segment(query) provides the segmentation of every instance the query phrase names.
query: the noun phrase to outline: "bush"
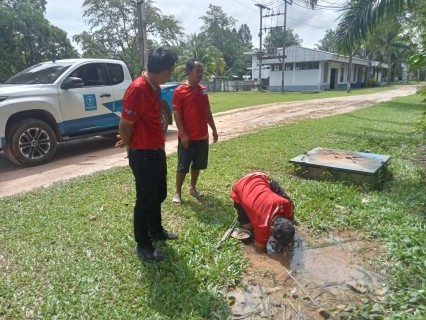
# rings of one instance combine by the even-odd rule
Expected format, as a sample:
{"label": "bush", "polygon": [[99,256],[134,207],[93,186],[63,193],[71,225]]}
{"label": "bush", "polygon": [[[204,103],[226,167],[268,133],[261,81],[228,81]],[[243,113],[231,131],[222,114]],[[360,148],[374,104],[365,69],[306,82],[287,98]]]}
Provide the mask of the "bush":
{"label": "bush", "polygon": [[370,80],[367,81],[367,86],[370,87],[375,87],[375,85],[377,81],[373,75],[372,77],[371,75]]}
{"label": "bush", "polygon": [[425,99],[422,101],[426,102],[426,89],[426,85],[421,85],[423,86],[418,86],[417,89],[416,94],[421,95],[419,96],[425,97]]}

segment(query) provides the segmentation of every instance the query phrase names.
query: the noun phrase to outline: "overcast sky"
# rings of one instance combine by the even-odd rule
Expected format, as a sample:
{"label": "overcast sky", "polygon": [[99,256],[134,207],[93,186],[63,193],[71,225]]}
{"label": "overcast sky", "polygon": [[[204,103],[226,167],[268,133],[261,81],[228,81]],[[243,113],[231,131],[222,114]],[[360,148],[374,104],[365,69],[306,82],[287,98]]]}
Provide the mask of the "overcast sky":
{"label": "overcast sky", "polygon": [[[276,14],[279,10],[282,13],[284,9],[284,0],[278,0],[187,0],[183,1],[171,0],[157,0],[156,6],[165,14],[172,14],[181,22],[186,34],[195,33],[199,33],[202,23],[199,17],[204,16],[210,3],[217,6],[221,6],[224,12],[238,20],[236,25],[237,29],[243,24],[248,24],[253,38],[253,45],[259,48],[259,8],[255,6],[255,3],[267,4]],[[288,5],[287,28],[293,28],[302,40],[303,38],[302,46],[310,48],[314,48],[315,43],[324,36],[325,30],[330,28],[334,29],[337,24],[336,20],[341,14],[333,10],[312,10],[295,4]],[[54,25],[66,31],[70,37],[82,31],[88,30],[88,26],[84,23],[82,4],[84,0],[76,0],[64,2],[63,0],[48,0],[46,18]],[[263,27],[282,26],[284,21],[282,16],[278,17],[263,19]],[[262,11],[267,14],[267,10]]]}

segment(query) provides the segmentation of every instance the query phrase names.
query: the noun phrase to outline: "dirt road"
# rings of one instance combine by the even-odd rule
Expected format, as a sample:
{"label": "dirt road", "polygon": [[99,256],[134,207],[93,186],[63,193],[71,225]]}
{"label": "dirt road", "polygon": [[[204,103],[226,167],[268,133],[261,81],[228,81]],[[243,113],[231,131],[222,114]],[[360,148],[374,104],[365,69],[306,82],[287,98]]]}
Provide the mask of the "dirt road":
{"label": "dirt road", "polygon": [[[51,162],[42,166],[27,168],[19,167],[8,160],[4,153],[0,151],[0,198],[6,196],[15,194],[43,186],[47,186],[55,182],[87,174],[117,166],[127,165],[124,149],[113,149],[115,141],[112,137],[98,137],[76,142],[72,142],[59,146],[56,154]],[[271,104],[240,109],[214,114],[216,124],[218,129],[220,141],[227,140],[264,126],[271,126],[281,123],[289,123],[304,119],[320,118],[350,112],[354,110],[371,106],[381,102],[388,101],[396,97],[409,95],[415,93],[417,86],[397,86],[395,89],[372,94],[346,97],[321,99]],[[177,142],[177,127],[171,126],[167,135],[166,153],[176,152]]]}

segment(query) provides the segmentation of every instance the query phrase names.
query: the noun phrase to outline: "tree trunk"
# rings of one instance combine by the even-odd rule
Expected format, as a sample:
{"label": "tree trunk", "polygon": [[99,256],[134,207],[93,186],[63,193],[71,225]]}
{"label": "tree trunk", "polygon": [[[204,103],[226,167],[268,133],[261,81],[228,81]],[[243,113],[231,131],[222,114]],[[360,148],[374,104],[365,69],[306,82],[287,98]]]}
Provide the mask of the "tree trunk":
{"label": "tree trunk", "polygon": [[406,83],[409,84],[409,68],[407,64],[406,75]]}
{"label": "tree trunk", "polygon": [[386,76],[387,80],[387,85],[391,84],[390,83],[391,71],[391,55],[389,55],[388,59],[388,63],[387,78]]}
{"label": "tree trunk", "polygon": [[349,67],[348,74],[347,89],[347,93],[350,93],[351,87],[352,70],[352,51],[350,51],[349,60]]}

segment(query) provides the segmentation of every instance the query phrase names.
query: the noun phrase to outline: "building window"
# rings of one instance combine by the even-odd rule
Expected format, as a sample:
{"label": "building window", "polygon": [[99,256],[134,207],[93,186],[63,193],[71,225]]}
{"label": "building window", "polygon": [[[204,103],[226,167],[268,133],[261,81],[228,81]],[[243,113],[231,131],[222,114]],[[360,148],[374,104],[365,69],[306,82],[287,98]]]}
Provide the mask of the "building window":
{"label": "building window", "polygon": [[305,62],[301,63],[296,63],[296,70],[310,70],[319,69],[319,62]]}
{"label": "building window", "polygon": [[324,68],[323,79],[323,83],[327,83],[328,81],[328,62],[324,62]]}
{"label": "building window", "polygon": [[340,82],[344,82],[344,72],[345,68],[343,67],[341,67]]}
{"label": "building window", "polygon": [[[273,64],[275,65],[271,65],[272,72],[273,71],[282,71],[282,64]],[[285,71],[292,71],[293,69],[293,63],[286,63],[285,66]]]}
{"label": "building window", "polygon": [[357,72],[358,68],[357,66],[354,66],[353,79],[353,83],[357,82],[356,81]]}

